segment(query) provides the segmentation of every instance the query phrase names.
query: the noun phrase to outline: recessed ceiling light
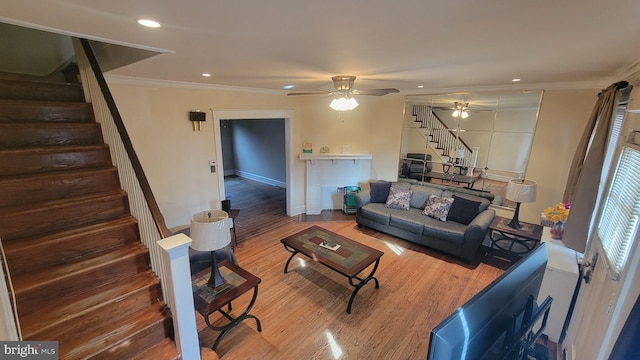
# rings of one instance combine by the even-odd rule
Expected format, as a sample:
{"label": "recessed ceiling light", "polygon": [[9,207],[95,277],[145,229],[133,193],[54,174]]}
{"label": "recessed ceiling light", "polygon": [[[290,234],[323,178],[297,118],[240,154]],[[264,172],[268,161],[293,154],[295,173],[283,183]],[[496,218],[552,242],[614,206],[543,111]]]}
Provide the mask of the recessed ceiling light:
{"label": "recessed ceiling light", "polygon": [[514,82],[518,82],[522,80],[519,78],[515,78],[510,81]]}
{"label": "recessed ceiling light", "polygon": [[283,89],[291,89],[295,87],[295,85],[287,85],[283,86]]}
{"label": "recessed ceiling light", "polygon": [[157,28],[161,26],[159,23],[153,20],[147,19],[141,19],[137,22],[141,25],[142,25],[146,27]]}
{"label": "recessed ceiling light", "polygon": [[417,88],[424,88],[424,85],[418,85]]}
{"label": "recessed ceiling light", "polygon": [[205,77],[211,77],[211,74],[209,73],[202,73],[202,76]]}

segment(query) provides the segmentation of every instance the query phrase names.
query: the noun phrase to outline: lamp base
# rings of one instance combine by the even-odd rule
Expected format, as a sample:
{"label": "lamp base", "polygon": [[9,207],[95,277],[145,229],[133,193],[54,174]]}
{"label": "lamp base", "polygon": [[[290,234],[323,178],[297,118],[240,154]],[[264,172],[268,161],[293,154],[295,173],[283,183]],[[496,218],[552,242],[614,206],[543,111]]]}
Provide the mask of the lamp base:
{"label": "lamp base", "polygon": [[208,286],[212,288],[216,288],[220,286],[225,284],[225,280],[224,279],[221,275],[219,269],[217,265],[217,261],[215,255],[215,251],[211,251],[211,264],[212,264],[210,277],[207,283]]}
{"label": "lamp base", "polygon": [[516,203],[516,207],[513,218],[512,219],[508,224],[508,226],[514,229],[521,229],[522,227],[520,223],[519,222],[519,212],[520,202]]}

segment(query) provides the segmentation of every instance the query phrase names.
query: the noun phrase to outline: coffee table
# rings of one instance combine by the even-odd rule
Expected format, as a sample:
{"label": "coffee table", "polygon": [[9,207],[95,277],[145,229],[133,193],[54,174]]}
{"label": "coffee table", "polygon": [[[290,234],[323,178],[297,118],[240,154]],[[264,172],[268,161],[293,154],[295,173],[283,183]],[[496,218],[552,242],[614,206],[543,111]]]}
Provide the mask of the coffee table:
{"label": "coffee table", "polygon": [[[354,299],[359,290],[370,281],[374,280],[376,288],[379,288],[379,281],[374,276],[383,252],[367,246],[315,225],[281,240],[286,250],[292,253],[284,266],[284,273],[288,273],[288,267],[294,256],[300,253],[338,273],[348,277],[350,285],[354,287],[347,306],[346,312],[350,314]],[[334,250],[320,246],[324,242],[339,245],[338,249]],[[363,277],[358,275],[373,265],[368,274]]]}

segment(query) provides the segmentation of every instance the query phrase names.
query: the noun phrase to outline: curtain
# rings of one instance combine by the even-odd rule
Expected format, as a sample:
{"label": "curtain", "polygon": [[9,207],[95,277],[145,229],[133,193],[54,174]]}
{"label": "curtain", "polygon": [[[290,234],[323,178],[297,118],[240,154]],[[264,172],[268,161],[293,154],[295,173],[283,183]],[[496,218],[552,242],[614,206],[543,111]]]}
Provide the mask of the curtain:
{"label": "curtain", "polygon": [[565,226],[563,241],[566,246],[584,254],[586,247],[592,215],[596,203],[602,170],[611,124],[616,106],[616,97],[618,90],[627,87],[628,83],[623,81],[612,85],[601,92],[578,146],[572,162],[562,202],[571,203],[571,210]]}

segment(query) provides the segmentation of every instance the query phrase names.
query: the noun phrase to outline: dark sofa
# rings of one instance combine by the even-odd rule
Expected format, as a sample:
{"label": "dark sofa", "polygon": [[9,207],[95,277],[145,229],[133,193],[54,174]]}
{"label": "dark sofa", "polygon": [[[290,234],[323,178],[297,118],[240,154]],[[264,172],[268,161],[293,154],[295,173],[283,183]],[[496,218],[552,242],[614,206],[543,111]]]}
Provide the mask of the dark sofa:
{"label": "dark sofa", "polygon": [[[490,225],[495,216],[495,211],[489,208],[490,200],[484,197],[469,194],[469,190],[462,192],[456,191],[463,188],[444,188],[428,183],[413,184],[406,182],[394,182],[390,186],[399,189],[411,190],[410,207],[406,210],[389,208],[385,202],[372,202],[371,189],[362,191],[356,195],[356,222],[359,227],[367,227],[422,245],[435,249],[460,258],[469,263],[475,260]],[[468,224],[455,221],[449,218],[451,211],[445,222],[423,214],[423,210],[429,199],[429,195],[445,198],[451,198],[455,195],[461,205],[457,206],[456,213],[461,209],[468,214],[470,209],[475,216],[468,216]],[[472,208],[459,208],[464,205]],[[476,195],[484,195],[481,191]],[[374,194],[376,198],[380,194]]]}

